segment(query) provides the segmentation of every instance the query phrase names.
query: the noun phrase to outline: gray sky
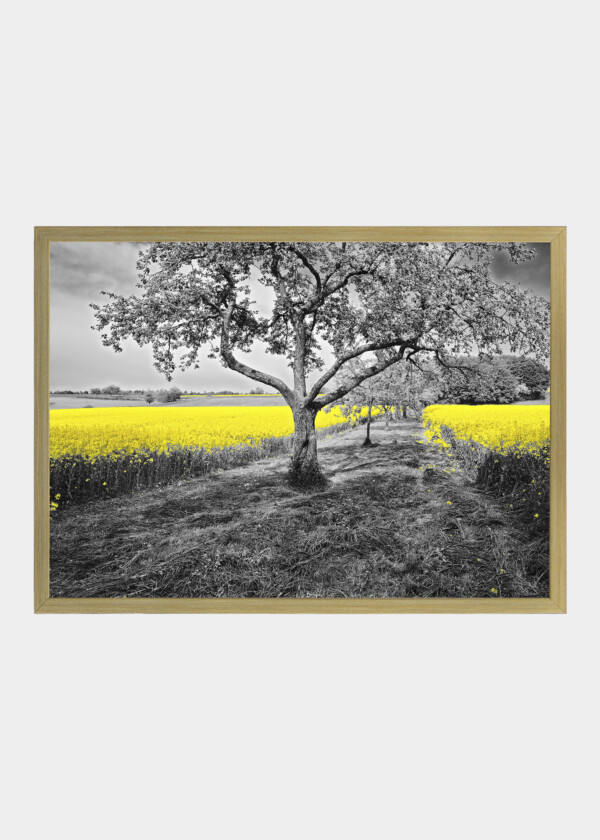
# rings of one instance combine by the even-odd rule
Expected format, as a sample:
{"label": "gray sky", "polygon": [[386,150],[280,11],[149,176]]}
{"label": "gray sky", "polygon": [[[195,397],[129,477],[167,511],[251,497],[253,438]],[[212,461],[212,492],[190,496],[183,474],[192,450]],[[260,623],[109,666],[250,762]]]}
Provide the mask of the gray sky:
{"label": "gray sky", "polygon": [[[125,388],[157,388],[165,386],[165,378],[154,369],[150,347],[140,348],[130,339],[123,346],[123,352],[118,354],[102,345],[99,333],[91,329],[95,321],[89,303],[102,303],[105,299],[99,292],[111,291],[123,294],[134,294],[137,280],[136,261],[141,246],[137,243],[115,242],[111,243],[52,243],[51,248],[50,277],[50,384],[51,390],[61,389],[82,390],[113,383]],[[493,273],[497,279],[514,282],[549,300],[550,294],[550,244],[535,244],[537,255],[534,260],[515,266],[503,251],[494,257]],[[173,384],[187,391],[219,390],[246,391],[257,383],[222,367],[218,360],[210,360],[202,353],[200,369],[174,373]],[[259,343],[248,357],[253,365],[288,380],[290,373],[284,360],[266,353]],[[260,308],[269,307],[269,291],[257,284],[255,297]]]}

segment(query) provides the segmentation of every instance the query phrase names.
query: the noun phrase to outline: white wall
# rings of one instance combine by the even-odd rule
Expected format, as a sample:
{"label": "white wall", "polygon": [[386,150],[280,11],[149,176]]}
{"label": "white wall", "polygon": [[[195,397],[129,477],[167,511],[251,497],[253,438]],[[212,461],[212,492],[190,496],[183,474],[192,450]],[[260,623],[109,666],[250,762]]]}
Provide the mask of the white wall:
{"label": "white wall", "polygon": [[[592,359],[598,309],[596,32],[582,3],[409,3],[376,2],[122,3],[92,5],[70,2],[13,5],[5,15],[7,42],[0,58],[8,88],[4,105],[3,202],[3,439],[0,488],[3,495],[3,748],[6,837],[83,838],[382,838],[472,838],[589,837],[597,820],[593,774],[597,759],[598,443],[592,411],[595,368],[577,358]],[[286,224],[291,225],[568,225],[570,341],[569,610],[567,616],[34,616],[32,607],[31,456],[32,424],[32,229],[34,225]]]}

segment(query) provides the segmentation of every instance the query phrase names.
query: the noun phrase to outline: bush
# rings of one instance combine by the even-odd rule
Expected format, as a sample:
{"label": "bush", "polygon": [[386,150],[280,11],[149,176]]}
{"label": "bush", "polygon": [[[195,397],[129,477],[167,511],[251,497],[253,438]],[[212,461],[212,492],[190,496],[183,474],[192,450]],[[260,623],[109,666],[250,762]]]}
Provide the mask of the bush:
{"label": "bush", "polygon": [[175,387],[170,388],[172,389],[160,389],[156,394],[156,401],[163,403],[172,403],[180,400],[182,393],[179,388]]}
{"label": "bush", "polygon": [[106,386],[101,389],[101,393],[109,395],[117,394],[121,394],[121,388],[116,385],[112,384],[107,386]]}

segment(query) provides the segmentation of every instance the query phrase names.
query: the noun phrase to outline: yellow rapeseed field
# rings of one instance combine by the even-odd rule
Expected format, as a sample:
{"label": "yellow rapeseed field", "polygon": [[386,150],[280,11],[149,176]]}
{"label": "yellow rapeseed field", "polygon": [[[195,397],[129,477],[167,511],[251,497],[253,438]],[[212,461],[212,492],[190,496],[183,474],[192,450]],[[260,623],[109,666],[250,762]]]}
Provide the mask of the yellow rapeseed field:
{"label": "yellow rapeseed field", "polygon": [[[242,445],[255,446],[265,439],[284,437],[293,434],[293,416],[288,406],[262,407],[233,406],[229,407],[118,407],[83,409],[58,409],[50,411],[50,458],[59,458],[65,455],[81,455],[92,459],[114,453],[131,453],[138,450],[150,450],[160,454],[180,447],[196,447],[210,450]],[[347,422],[337,409],[327,413],[319,413],[316,424],[318,429]]]}
{"label": "yellow rapeseed field", "polygon": [[502,452],[516,448],[534,451],[548,444],[550,433],[550,414],[548,405],[524,406],[485,405],[477,406],[455,405],[431,405],[424,410],[423,419],[426,437],[431,440],[439,438],[442,426],[449,427],[457,440],[472,441],[495,451]]}

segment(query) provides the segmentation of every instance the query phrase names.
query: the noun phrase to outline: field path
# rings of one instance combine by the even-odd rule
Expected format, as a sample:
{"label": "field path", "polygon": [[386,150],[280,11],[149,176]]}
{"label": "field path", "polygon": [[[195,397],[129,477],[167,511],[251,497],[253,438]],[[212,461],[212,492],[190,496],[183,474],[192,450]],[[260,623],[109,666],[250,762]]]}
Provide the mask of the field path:
{"label": "field path", "polygon": [[460,471],[445,453],[425,443],[417,421],[396,421],[387,430],[381,421],[372,426],[373,447],[363,447],[364,427],[322,439],[319,444],[320,463],[329,483],[321,490],[306,492],[293,491],[284,480],[290,456],[282,455],[226,471],[129,496],[93,502],[64,510],[53,519],[51,530],[51,594],[55,597],[170,597],[465,597],[540,596],[547,592],[547,556],[535,535],[501,502],[474,486],[473,478]]}

